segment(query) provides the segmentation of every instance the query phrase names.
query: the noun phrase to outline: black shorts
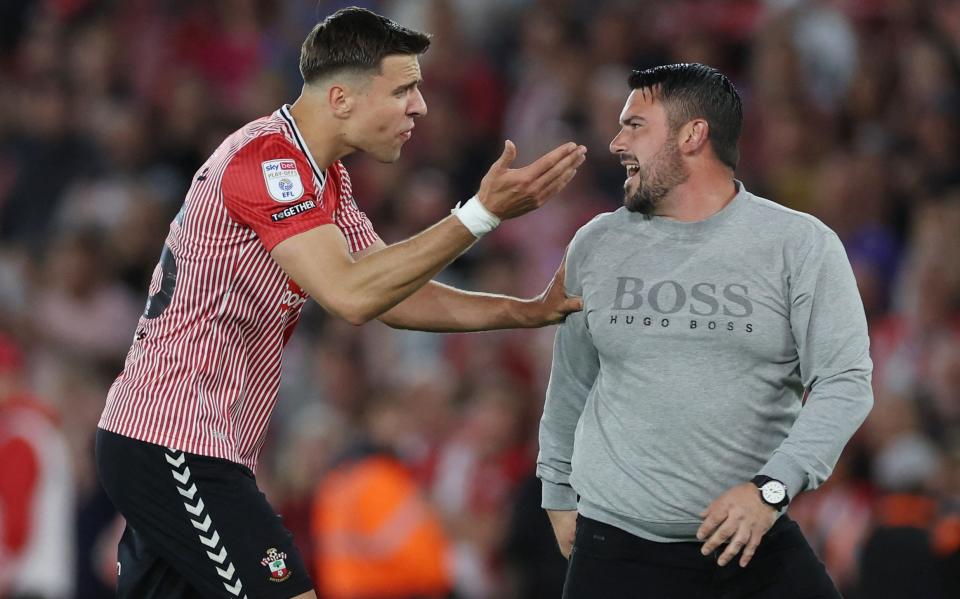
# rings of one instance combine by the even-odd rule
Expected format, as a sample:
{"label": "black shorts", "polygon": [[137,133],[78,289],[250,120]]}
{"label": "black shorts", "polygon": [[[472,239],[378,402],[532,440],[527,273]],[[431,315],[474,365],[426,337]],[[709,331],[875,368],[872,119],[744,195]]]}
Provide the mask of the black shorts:
{"label": "black shorts", "polygon": [[764,536],[754,556],[746,568],[739,567],[739,557],[722,567],[715,562],[726,547],[722,546],[713,555],[703,556],[700,552],[702,542],[660,543],[642,539],[610,525],[579,516],[563,595],[565,599],[841,599],[840,595],[795,522],[783,514]]}
{"label": "black shorts", "polygon": [[97,469],[104,489],[127,522],[118,550],[118,597],[142,599],[155,598],[289,598],[314,589],[305,565],[294,545],[292,536],[258,488],[252,470],[231,461],[191,454],[132,439],[99,429],[96,440]]}

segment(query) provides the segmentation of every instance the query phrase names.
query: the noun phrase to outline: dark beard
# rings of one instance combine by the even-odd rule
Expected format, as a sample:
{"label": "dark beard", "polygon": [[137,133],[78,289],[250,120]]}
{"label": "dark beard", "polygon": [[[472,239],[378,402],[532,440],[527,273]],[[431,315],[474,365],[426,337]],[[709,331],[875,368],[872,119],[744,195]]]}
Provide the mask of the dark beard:
{"label": "dark beard", "polygon": [[688,175],[683,165],[679,150],[676,146],[676,137],[667,140],[662,150],[658,152],[649,168],[640,167],[639,178],[640,183],[634,193],[626,193],[624,199],[624,205],[630,212],[638,212],[648,219],[655,215],[657,208],[665,196],[675,187],[688,179]]}
{"label": "dark beard", "polygon": [[672,189],[652,182],[653,184],[641,184],[633,194],[626,194],[624,200],[624,205],[630,211],[642,214],[644,218],[649,220],[655,213],[657,207],[665,195]]}

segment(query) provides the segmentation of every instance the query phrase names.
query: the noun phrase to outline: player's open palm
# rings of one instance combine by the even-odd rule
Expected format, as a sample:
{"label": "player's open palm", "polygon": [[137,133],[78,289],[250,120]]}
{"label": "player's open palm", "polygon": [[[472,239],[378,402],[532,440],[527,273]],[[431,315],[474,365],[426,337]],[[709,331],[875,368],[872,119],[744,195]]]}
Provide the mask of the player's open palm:
{"label": "player's open palm", "polygon": [[491,167],[481,182],[478,197],[484,207],[493,214],[503,220],[517,217],[540,207],[570,182],[585,159],[586,148],[571,142],[560,146],[525,167],[515,169],[510,167],[517,156],[517,150],[512,141],[507,140],[502,155]]}
{"label": "player's open palm", "polygon": [[530,307],[527,326],[538,327],[561,322],[571,313],[582,310],[583,306],[581,297],[570,297],[566,295],[564,283],[565,273],[565,257],[545,290],[528,304]]}
{"label": "player's open palm", "polygon": [[778,511],[761,501],[757,487],[752,483],[746,483],[731,488],[713,502],[700,515],[705,519],[697,532],[697,538],[705,543],[700,551],[705,555],[709,555],[722,546],[727,544],[718,559],[718,565],[724,566],[741,553],[739,565],[745,568],[754,555],[763,537],[776,521]]}

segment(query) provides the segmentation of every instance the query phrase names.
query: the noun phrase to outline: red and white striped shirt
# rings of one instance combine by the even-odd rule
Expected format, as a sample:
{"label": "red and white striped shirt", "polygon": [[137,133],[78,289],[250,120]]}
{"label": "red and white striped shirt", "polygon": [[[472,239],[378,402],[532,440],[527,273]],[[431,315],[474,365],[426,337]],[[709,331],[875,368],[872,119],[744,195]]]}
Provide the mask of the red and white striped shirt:
{"label": "red and white striped shirt", "polygon": [[122,371],[110,389],[99,427],[122,435],[192,453],[232,460],[253,469],[277,398],[283,349],[294,329],[308,296],[268,254],[283,239],[325,224],[334,224],[343,232],[353,253],[369,247],[377,238],[369,219],[355,206],[346,168],[338,161],[325,170],[318,169],[286,105],[273,114],[250,123],[227,138],[199,170],[173,223],[150,285],[149,298]]}

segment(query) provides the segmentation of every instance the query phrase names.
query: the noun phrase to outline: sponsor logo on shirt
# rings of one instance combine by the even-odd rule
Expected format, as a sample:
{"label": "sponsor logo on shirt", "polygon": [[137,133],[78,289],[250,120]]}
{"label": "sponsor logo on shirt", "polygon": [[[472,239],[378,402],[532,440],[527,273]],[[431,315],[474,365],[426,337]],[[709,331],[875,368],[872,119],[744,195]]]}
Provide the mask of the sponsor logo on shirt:
{"label": "sponsor logo on shirt", "polygon": [[282,297],[280,306],[282,310],[294,310],[305,304],[309,297],[293,280],[288,280],[287,288]]}
{"label": "sponsor logo on shirt", "polygon": [[311,199],[294,205],[280,211],[271,214],[271,218],[273,222],[278,222],[297,215],[316,207],[315,202]]}
{"label": "sponsor logo on shirt", "polygon": [[295,162],[290,159],[277,159],[262,162],[262,169],[268,193],[273,200],[284,203],[292,202],[300,198],[305,191]]}

